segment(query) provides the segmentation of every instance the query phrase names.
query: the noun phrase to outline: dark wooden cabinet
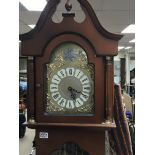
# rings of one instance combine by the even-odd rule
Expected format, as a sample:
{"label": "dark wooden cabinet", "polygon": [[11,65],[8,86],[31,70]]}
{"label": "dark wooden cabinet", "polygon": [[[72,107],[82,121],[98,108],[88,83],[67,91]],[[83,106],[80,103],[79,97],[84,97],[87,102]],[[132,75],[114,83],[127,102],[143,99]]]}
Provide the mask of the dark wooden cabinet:
{"label": "dark wooden cabinet", "polygon": [[[31,31],[25,34],[20,35],[21,45],[21,54],[28,57],[28,62],[27,66],[28,76],[28,120],[26,124],[28,127],[36,129],[36,155],[51,155],[53,151],[59,149],[61,145],[71,141],[91,155],[99,155],[104,154],[105,131],[116,127],[113,118],[114,84],[113,81],[113,58],[117,53],[118,42],[122,36],[108,32],[102,27],[89,3],[85,0],[78,0],[85,15],[85,20],[81,23],[77,23],[74,19],[75,14],[68,11],[72,8],[68,0],[65,6],[68,12],[63,14],[63,21],[60,23],[55,23],[50,19],[56,10],[56,6],[59,4],[60,0],[50,0],[41,15],[35,28]],[[66,81],[59,75],[60,71],[64,71]],[[67,83],[71,83],[66,87],[72,89],[61,92]],[[55,77],[60,78],[59,84],[53,83]],[[76,78],[79,70],[82,72],[81,78]],[[68,70],[74,71],[74,77],[70,78],[72,73],[68,73]],[[75,48],[72,49],[72,54],[69,48],[72,48],[72,45],[79,47],[79,49]],[[58,89],[54,96],[53,89]],[[62,45],[67,45],[62,49],[60,48]],[[54,52],[59,48],[58,52],[59,53]],[[83,56],[79,57],[82,52]],[[70,95],[64,95],[64,93],[68,94]],[[59,65],[58,62],[62,62]]]}

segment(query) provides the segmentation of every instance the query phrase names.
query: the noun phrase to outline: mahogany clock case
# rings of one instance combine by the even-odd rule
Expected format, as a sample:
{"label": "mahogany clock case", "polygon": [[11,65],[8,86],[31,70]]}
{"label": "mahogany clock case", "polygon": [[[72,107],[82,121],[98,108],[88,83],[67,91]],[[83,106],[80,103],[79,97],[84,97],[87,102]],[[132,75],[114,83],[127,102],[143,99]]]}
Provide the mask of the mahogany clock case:
{"label": "mahogany clock case", "polygon": [[[56,23],[50,19],[55,12],[60,0],[49,0],[38,21],[35,28],[31,31],[25,34],[20,35],[21,45],[21,52],[23,56],[28,56],[27,70],[28,76],[28,106],[27,104],[28,119],[27,126],[36,129],[36,155],[51,155],[50,152],[53,151],[66,142],[71,141],[76,143],[90,154],[93,155],[98,155],[105,154],[105,130],[117,127],[113,121],[114,84],[113,79],[113,58],[117,53],[118,42],[122,37],[122,35],[114,34],[107,31],[102,27],[97,18],[94,11],[87,0],[77,0],[80,4],[81,8],[85,15],[85,19],[83,22],[79,23],[74,20],[75,13],[71,13],[67,8],[67,13],[62,14],[63,19],[60,23]],[[94,109],[91,115],[83,112],[82,115],[73,114],[56,115],[52,113],[46,113],[45,108],[46,96],[45,92],[46,82],[45,72],[46,72],[45,66],[49,63],[55,49],[65,43],[72,43],[81,47],[86,53],[88,61],[88,65],[93,63],[94,69]],[[39,136],[40,132],[48,132],[48,138],[40,138]],[[66,6],[70,6],[67,0]]]}

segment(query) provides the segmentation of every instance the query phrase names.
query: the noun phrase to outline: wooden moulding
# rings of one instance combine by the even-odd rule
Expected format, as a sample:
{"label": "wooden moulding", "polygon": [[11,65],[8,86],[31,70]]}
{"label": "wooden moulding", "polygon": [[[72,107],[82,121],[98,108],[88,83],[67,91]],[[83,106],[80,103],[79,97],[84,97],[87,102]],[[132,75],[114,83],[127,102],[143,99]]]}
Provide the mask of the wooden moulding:
{"label": "wooden moulding", "polygon": [[36,123],[32,123],[26,122],[28,123],[24,123],[24,125],[30,128],[34,129],[38,128],[42,128],[43,126],[43,128],[47,127],[51,128],[50,127],[54,128],[52,127],[70,127],[83,128],[96,129],[107,130],[112,128],[116,128],[116,127],[115,123],[108,123],[94,124],[86,123],[88,124],[76,123],[38,123],[34,122]]}

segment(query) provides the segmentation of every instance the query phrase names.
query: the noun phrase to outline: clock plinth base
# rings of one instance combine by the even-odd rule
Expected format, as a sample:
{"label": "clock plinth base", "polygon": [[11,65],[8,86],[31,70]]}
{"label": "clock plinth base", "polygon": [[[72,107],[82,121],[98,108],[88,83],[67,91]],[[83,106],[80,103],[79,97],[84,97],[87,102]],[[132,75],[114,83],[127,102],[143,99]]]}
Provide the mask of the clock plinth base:
{"label": "clock plinth base", "polygon": [[[79,147],[89,153],[89,155],[104,155],[105,149],[104,151],[105,145],[105,132],[103,131],[99,131],[83,128],[68,127],[64,128],[56,127],[54,129],[52,128],[44,128],[36,129],[36,155],[52,155],[52,152],[56,150],[59,150],[61,145],[66,143],[67,142],[72,142],[78,144]],[[48,133],[48,138],[40,138],[40,133],[43,133],[41,132]]]}

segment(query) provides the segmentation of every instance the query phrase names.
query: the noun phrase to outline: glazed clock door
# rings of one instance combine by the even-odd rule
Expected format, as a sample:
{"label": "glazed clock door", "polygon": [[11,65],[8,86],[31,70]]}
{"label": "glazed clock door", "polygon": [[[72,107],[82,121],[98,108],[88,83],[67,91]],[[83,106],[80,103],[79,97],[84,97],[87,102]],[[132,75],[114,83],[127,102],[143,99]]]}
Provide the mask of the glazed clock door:
{"label": "glazed clock door", "polygon": [[75,44],[71,43],[65,43],[56,48],[51,56],[50,60],[48,64],[46,64],[46,69],[45,73],[44,73],[46,77],[44,81],[44,86],[45,84],[46,88],[44,92],[45,101],[44,105],[46,114],[57,115],[93,115],[94,113],[94,68],[93,64],[88,64],[86,52],[79,46]]}
{"label": "glazed clock door", "polygon": [[[104,105],[102,103],[104,96],[104,65],[102,57],[97,57],[94,53],[94,49],[84,40],[82,38],[71,35],[59,37],[51,41],[45,49],[44,54],[41,56],[36,58],[36,74],[35,78],[36,86],[36,122],[42,122],[49,123],[53,122],[57,123],[64,122],[80,123],[81,122],[85,123],[102,122],[104,114]],[[62,41],[62,37],[64,40],[68,39],[69,41]],[[96,93],[99,89],[100,93]],[[103,77],[100,76],[101,73]]]}

